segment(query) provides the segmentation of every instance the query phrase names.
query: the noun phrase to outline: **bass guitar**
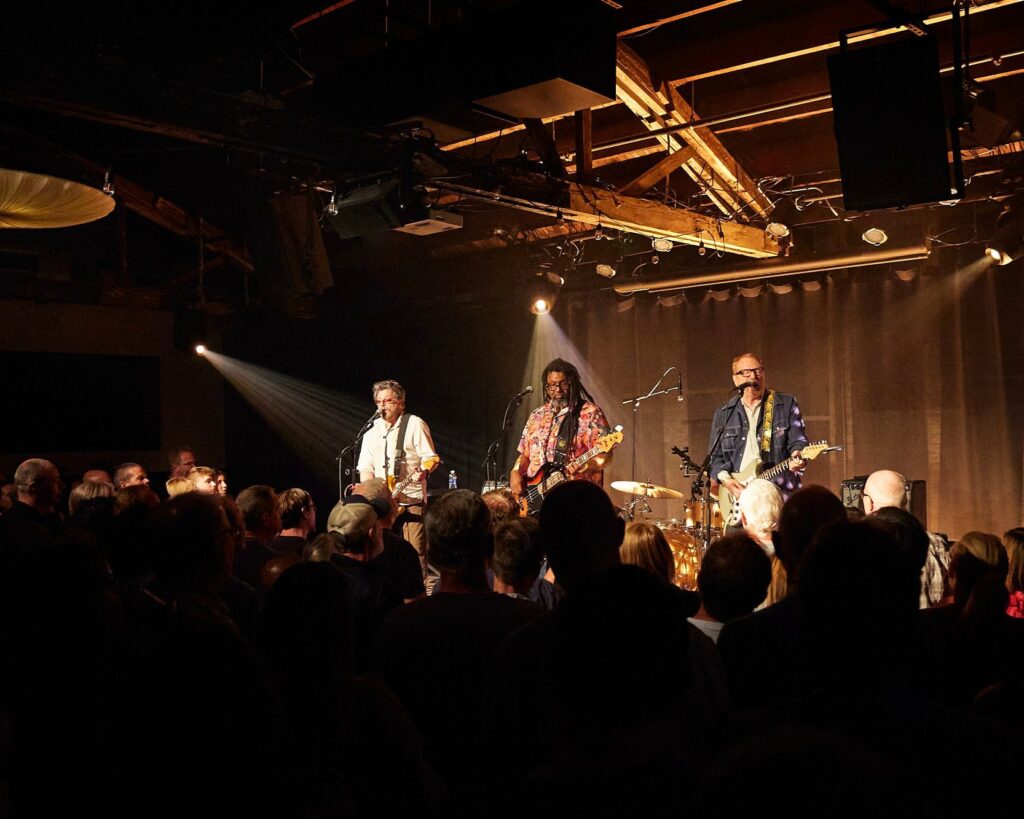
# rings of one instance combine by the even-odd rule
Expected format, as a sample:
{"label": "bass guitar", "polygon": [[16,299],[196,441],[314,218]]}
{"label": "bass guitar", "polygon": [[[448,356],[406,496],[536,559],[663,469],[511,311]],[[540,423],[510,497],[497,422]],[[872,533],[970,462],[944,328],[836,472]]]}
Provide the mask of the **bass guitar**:
{"label": "bass guitar", "polygon": [[[752,479],[759,478],[771,481],[785,471],[791,469],[797,460],[792,457],[776,465],[767,465],[757,459],[741,471],[732,473],[730,476],[745,487]],[[740,511],[738,501],[723,484],[719,486],[718,496],[719,506],[725,526],[740,526]],[[821,440],[808,445],[798,455],[805,461],[811,461],[826,452],[842,450],[841,446],[830,446],[827,441]]]}
{"label": "bass guitar", "polygon": [[538,512],[545,496],[556,485],[570,479],[567,470],[575,471],[599,455],[609,452],[623,440],[623,426],[617,425],[612,432],[599,438],[595,446],[566,464],[559,466],[550,462],[544,464],[535,475],[527,479],[520,501],[522,515],[533,515]]}

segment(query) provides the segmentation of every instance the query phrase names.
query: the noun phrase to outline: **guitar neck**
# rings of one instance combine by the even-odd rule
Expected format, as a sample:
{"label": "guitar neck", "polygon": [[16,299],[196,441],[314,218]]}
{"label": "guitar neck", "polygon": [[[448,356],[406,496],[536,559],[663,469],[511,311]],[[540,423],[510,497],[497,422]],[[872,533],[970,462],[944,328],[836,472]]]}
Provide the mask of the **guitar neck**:
{"label": "guitar neck", "polygon": [[593,458],[603,453],[604,451],[601,446],[595,446],[576,458],[567,465],[567,467],[578,468]]}
{"label": "guitar neck", "polygon": [[784,472],[789,469],[792,462],[792,457],[762,472],[758,477],[770,481]]}

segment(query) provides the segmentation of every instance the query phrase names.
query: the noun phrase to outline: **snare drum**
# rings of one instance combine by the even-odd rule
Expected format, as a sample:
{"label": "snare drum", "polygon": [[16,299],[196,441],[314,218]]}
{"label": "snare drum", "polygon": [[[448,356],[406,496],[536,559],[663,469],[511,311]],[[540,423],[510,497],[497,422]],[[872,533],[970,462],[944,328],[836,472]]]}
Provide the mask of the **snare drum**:
{"label": "snare drum", "polygon": [[[692,500],[686,500],[684,504],[684,515],[686,528],[693,530],[703,526],[704,501],[697,498]],[[717,498],[711,498],[711,528],[720,532],[723,528],[723,519]]]}
{"label": "snare drum", "polygon": [[668,542],[673,555],[676,573],[675,584],[681,588],[693,591],[697,589],[697,575],[699,571],[701,554],[697,539],[686,525],[686,521],[674,519],[652,520],[662,532]]}

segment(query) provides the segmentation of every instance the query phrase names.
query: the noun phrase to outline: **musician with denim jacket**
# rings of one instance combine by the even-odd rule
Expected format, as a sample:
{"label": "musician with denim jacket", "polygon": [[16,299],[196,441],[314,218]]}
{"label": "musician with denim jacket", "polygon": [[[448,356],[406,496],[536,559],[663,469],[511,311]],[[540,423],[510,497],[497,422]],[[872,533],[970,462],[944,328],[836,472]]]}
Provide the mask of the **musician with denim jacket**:
{"label": "musician with denim jacket", "polygon": [[[796,399],[790,394],[772,391],[770,439],[765,447],[764,435],[765,415],[768,410],[766,399],[769,393],[766,387],[765,370],[762,360],[752,353],[745,353],[733,359],[732,368],[733,381],[740,393],[716,411],[713,419],[709,446],[713,445],[719,433],[723,431],[720,445],[710,463],[710,472],[713,478],[725,486],[738,499],[744,487],[729,474],[741,471],[758,458],[770,464],[780,463],[791,457],[797,458],[792,469],[783,472],[774,479],[785,498],[801,487],[800,472],[805,464],[798,454],[808,443],[805,433],[805,425]],[[761,451],[768,449],[767,456]]]}

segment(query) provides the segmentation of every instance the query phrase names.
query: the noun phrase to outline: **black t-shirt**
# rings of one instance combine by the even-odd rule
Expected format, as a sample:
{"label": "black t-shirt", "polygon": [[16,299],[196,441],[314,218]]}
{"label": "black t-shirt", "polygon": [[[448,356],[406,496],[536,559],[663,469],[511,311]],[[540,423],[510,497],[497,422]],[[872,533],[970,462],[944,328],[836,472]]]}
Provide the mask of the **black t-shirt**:
{"label": "black t-shirt", "polygon": [[533,602],[491,592],[471,594],[438,593],[393,610],[385,619],[374,642],[372,667],[400,698],[424,737],[424,746],[430,761],[451,787],[473,780],[477,774],[476,736],[485,672],[495,650],[506,636],[544,612],[544,608]]}
{"label": "black t-shirt", "polygon": [[403,600],[409,600],[419,597],[425,593],[422,570],[418,553],[410,542],[390,531],[383,531],[383,552],[370,561],[387,579],[390,585],[400,596]]}
{"label": "black t-shirt", "polygon": [[270,549],[277,555],[294,554],[301,558],[307,541],[303,538],[298,536],[286,536],[278,534],[270,544]]}

